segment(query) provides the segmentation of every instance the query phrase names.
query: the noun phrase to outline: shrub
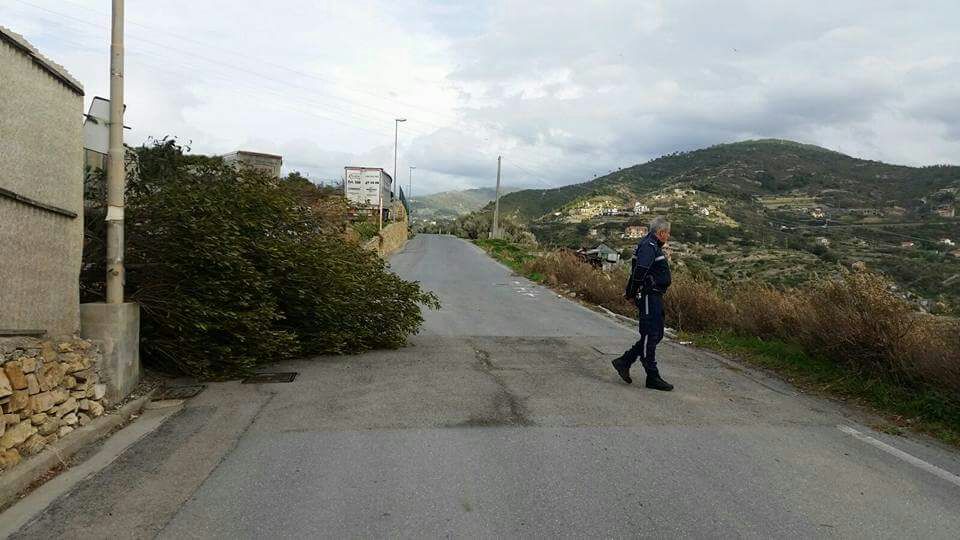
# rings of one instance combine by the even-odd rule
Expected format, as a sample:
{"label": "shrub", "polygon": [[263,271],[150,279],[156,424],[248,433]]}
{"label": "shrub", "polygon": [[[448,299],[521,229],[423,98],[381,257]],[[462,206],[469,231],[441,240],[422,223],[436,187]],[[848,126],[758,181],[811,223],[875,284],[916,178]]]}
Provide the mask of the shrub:
{"label": "shrub", "polygon": [[536,273],[542,275],[547,284],[556,287],[561,287],[572,290],[586,300],[605,307],[615,312],[626,315],[635,315],[636,309],[623,295],[628,274],[623,266],[606,273],[579,259],[574,253],[567,251],[559,251],[546,254],[526,263],[524,267],[525,274]]}
{"label": "shrub", "polygon": [[838,279],[825,281],[811,286],[803,291],[804,303],[807,310],[798,329],[797,336],[809,350],[826,355],[857,369],[875,373],[902,375],[899,363],[891,354],[916,326],[916,313],[908,303],[890,292],[890,283],[880,275],[869,273],[848,273]]}
{"label": "shrub", "polygon": [[[137,171],[128,177],[126,217],[126,297],[141,305],[141,355],[149,367],[206,378],[219,378],[249,373],[257,364],[285,359],[299,354],[352,352],[374,347],[397,346],[422,323],[418,304],[436,306],[436,297],[388,272],[380,259],[357,244],[343,241],[340,223],[331,224],[328,217],[338,202],[305,198],[302,185],[298,189],[253,171],[237,171],[217,158],[187,156],[172,139],[135,149],[129,159]],[[90,249],[86,249],[82,288],[85,302],[103,299],[103,201],[90,207],[86,220]]]}
{"label": "shrub", "polygon": [[736,310],[736,316],[733,322],[736,331],[742,335],[766,338],[788,338],[794,334],[799,324],[800,314],[806,312],[803,300],[794,293],[783,291],[763,282],[748,282],[734,289],[730,299]]}
{"label": "shrub", "polygon": [[679,330],[688,331],[698,331],[724,329],[728,328],[734,312],[732,305],[722,299],[716,288],[708,281],[698,278],[686,273],[674,273],[673,281],[664,298],[666,322],[670,326]]}

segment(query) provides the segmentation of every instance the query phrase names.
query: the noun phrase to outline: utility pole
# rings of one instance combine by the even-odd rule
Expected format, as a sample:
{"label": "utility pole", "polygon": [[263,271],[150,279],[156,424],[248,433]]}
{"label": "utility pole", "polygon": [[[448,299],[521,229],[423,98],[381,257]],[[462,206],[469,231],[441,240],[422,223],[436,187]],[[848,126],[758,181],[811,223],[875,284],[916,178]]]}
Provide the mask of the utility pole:
{"label": "utility pole", "polygon": [[494,213],[491,231],[491,238],[498,239],[500,235],[499,232],[499,205],[500,193],[501,171],[501,166],[502,156],[498,156],[497,177],[496,181],[495,204]]}
{"label": "utility pole", "polygon": [[378,231],[382,231],[383,227],[383,184],[383,174],[386,174],[381,171],[381,176],[378,188]]}
{"label": "utility pole", "polygon": [[393,180],[399,188],[399,180],[397,174],[397,166],[398,144],[398,127],[400,122],[404,122],[407,120],[404,118],[395,118],[395,154],[393,174]]}
{"label": "utility pole", "polygon": [[[408,206],[412,208],[412,171],[417,168],[414,166],[409,166],[408,189],[407,198],[408,202]],[[408,216],[408,220],[412,222],[412,216]]]}
{"label": "utility pole", "polygon": [[110,115],[107,175],[106,253],[106,303],[111,304],[123,304],[125,275],[124,264],[124,225],[125,153],[123,142],[124,77],[124,0],[112,0],[112,24],[110,78]]}

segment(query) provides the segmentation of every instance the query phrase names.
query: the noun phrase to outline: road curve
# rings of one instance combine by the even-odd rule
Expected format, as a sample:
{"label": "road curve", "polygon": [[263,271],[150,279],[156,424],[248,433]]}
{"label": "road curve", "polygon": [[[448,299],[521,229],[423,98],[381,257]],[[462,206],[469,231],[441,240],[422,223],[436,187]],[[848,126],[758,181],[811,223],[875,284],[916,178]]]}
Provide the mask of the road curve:
{"label": "road curve", "polygon": [[[94,536],[185,538],[324,537],[624,537],[631,536],[960,538],[960,487],[949,479],[960,471],[956,454],[918,442],[875,434],[832,404],[799,395],[789,387],[702,352],[667,343],[662,348],[662,371],[678,390],[663,394],[620,383],[608,361],[632,341],[633,331],[509,272],[471,245],[453,237],[419,235],[390,261],[395,271],[438,293],[444,308],[425,314],[424,330],[404,349],[288,362],[277,369],[299,371],[295,383],[266,385],[214,384],[164,425],[21,531],[19,537]],[[852,434],[851,429],[937,468],[927,469]]]}

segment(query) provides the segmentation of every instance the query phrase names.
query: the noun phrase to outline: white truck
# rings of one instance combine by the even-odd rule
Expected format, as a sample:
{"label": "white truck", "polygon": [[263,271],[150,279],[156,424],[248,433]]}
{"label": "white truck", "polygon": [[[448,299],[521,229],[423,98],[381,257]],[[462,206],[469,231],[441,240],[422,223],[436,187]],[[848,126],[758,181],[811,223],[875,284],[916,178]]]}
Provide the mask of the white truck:
{"label": "white truck", "polygon": [[357,206],[368,206],[378,207],[381,203],[386,207],[392,202],[392,177],[381,168],[345,166],[344,191],[345,195],[349,202]]}

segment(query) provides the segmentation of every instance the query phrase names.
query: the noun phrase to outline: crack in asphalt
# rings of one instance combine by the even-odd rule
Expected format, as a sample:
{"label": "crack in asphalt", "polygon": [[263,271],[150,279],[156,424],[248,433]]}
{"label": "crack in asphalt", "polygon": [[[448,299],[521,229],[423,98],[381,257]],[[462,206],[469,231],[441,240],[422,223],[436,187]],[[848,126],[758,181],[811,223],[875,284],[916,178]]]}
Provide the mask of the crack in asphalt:
{"label": "crack in asphalt", "polygon": [[450,427],[480,427],[503,426],[529,426],[536,425],[528,418],[528,413],[522,399],[510,391],[504,380],[497,372],[501,370],[491,361],[489,352],[478,348],[474,350],[476,361],[473,365],[474,369],[490,378],[498,386],[498,390],[493,397],[493,414],[472,415],[468,420]]}

